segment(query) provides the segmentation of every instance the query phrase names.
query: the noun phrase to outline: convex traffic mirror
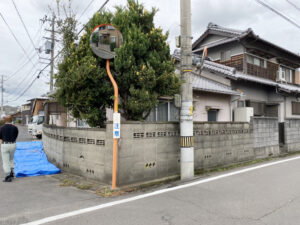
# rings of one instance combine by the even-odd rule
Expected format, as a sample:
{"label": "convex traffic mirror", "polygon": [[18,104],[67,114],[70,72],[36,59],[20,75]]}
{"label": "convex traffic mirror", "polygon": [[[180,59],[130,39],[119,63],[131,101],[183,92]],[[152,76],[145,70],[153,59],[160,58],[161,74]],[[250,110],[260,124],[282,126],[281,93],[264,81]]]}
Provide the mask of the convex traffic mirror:
{"label": "convex traffic mirror", "polygon": [[121,33],[117,28],[110,24],[103,24],[99,25],[94,28],[90,37],[90,46],[94,54],[103,59],[113,59],[115,56],[115,49],[120,47],[123,43],[123,39]]}

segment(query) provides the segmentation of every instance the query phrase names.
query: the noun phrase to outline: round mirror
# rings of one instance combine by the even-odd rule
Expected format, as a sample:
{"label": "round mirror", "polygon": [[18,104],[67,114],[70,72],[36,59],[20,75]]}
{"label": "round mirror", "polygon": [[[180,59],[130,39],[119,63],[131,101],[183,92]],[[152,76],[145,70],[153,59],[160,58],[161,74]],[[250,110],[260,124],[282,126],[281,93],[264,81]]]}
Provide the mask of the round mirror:
{"label": "round mirror", "polygon": [[110,24],[103,24],[99,25],[94,28],[90,37],[90,46],[94,54],[103,59],[113,59],[115,56],[115,49],[118,48],[123,44],[123,40],[121,32],[115,27]]}

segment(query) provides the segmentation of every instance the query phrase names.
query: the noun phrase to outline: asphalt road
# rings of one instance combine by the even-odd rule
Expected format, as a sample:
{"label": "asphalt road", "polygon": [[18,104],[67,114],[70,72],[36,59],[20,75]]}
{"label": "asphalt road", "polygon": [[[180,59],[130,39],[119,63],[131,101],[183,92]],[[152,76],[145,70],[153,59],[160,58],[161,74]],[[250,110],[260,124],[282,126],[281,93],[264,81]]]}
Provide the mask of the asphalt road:
{"label": "asphalt road", "polygon": [[[14,181],[10,183],[6,183],[2,182],[3,174],[1,154],[0,155],[0,225],[12,225],[24,223],[44,217],[66,211],[78,209],[78,208],[91,206],[99,203],[99,197],[92,193],[87,191],[83,191],[72,187],[60,187],[58,180],[50,176],[28,177],[14,179]],[[26,127],[18,126],[19,130],[19,136],[17,141],[32,141],[31,135],[27,133]]]}
{"label": "asphalt road", "polygon": [[141,199],[94,211],[93,212],[65,218],[46,224],[73,225],[85,224],[96,225],[154,225],[224,225],[300,225],[300,158],[296,160],[255,170],[231,176],[205,183]]}
{"label": "asphalt road", "polygon": [[[220,174],[211,175],[209,179],[202,177],[184,184],[177,183],[175,187],[180,189],[174,190],[168,186],[147,192],[156,194],[148,197],[143,193],[139,192],[111,198],[105,198],[99,197],[92,193],[68,187],[59,187],[57,180],[49,176],[16,179],[11,183],[0,183],[0,224],[8,225],[13,224],[21,224],[46,218],[53,216],[54,221],[47,223],[33,223],[31,224],[80,225],[122,225],[218,225],[300,225],[300,156],[298,159],[249,171],[246,171],[242,168]],[[96,206],[97,210],[87,213],[76,211],[84,208]],[[68,212],[74,212],[71,216],[65,215],[60,218],[56,216]],[[230,174],[236,171],[240,174]],[[2,176],[2,169],[0,175]]]}

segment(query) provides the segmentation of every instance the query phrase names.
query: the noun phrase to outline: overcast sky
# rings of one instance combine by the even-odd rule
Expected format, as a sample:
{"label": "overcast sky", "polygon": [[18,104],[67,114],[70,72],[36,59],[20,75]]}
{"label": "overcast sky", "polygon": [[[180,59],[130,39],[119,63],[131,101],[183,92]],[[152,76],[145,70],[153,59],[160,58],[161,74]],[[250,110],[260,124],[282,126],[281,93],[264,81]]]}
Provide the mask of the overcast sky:
{"label": "overcast sky", "polygon": [[[209,21],[224,26],[244,30],[250,27],[261,37],[296,53],[300,53],[300,29],[286,21],[266,8],[260,5],[254,0],[192,0],[192,34],[195,41],[205,30]],[[0,11],[24,48],[28,55],[34,58],[22,70],[11,77],[15,71],[28,61],[24,53],[11,34],[2,19],[0,17],[0,60],[0,75],[4,74],[8,80],[4,83],[5,91],[4,98],[5,104],[14,105],[20,105],[25,103],[28,99],[41,96],[49,90],[49,69],[45,70],[41,78],[35,81],[32,86],[24,95],[16,101],[10,101],[16,99],[28,86],[37,74],[39,69],[43,68],[47,64],[42,64],[37,62],[49,62],[46,60],[39,60],[13,5],[12,0],[2,0],[0,3]],[[42,47],[45,41],[42,37],[51,35],[43,29],[50,28],[48,24],[41,25],[40,19],[46,15],[50,16],[49,5],[54,7],[56,0],[14,0],[34,42],[36,47]],[[169,39],[172,51],[175,48],[174,37],[180,34],[180,12],[179,10],[180,0],[139,0],[149,9],[156,6],[159,10],[155,18],[155,24],[170,32]],[[72,6],[74,11],[79,19],[80,26],[86,23],[93,14],[103,4],[104,0],[95,0],[82,16],[83,11],[91,1],[73,0]],[[300,11],[294,7],[285,0],[264,0],[268,3],[300,24]],[[106,9],[113,10],[113,5],[126,5],[126,0],[112,0],[106,5]],[[292,2],[300,8],[300,0],[289,0]],[[41,57],[48,58],[51,56],[40,53]]]}

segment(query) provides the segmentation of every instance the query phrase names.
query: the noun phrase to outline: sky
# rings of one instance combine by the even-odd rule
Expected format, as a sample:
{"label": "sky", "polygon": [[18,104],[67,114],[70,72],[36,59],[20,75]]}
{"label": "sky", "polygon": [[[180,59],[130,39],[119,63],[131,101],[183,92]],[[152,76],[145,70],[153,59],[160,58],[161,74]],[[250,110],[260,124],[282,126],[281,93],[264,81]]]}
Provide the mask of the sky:
{"label": "sky", "polygon": [[[2,0],[0,3],[0,11],[9,25],[32,62],[28,62],[28,59],[22,49],[17,43],[0,16],[0,75],[4,75],[4,104],[16,106],[26,103],[27,100],[35,97],[39,97],[49,91],[49,68],[44,71],[40,78],[35,80],[30,88],[24,92],[38,74],[39,70],[43,68],[49,61],[50,55],[45,54],[43,51],[38,55],[30,41],[14,7],[13,1],[14,1],[34,43],[35,48],[44,47],[45,39],[42,37],[50,37],[50,32],[44,30],[51,28],[47,22],[43,24],[40,20],[46,15],[50,18],[51,13],[50,8],[55,8],[56,0]],[[253,0],[191,0],[192,8],[192,33],[194,41],[205,31],[209,22],[212,22],[222,26],[244,30],[251,27],[257,35],[284,48],[296,53],[300,54],[300,29],[285,20]],[[172,52],[175,48],[175,36],[180,35],[180,0],[139,0],[139,2],[144,4],[147,9],[154,7],[158,9],[155,19],[155,25],[161,27],[165,32],[169,30],[169,41]],[[72,0],[72,10],[77,16],[80,28],[92,17],[93,13],[97,11],[104,2],[104,0]],[[267,3],[298,23],[300,25],[300,0],[263,0]],[[110,0],[105,9],[113,11],[115,5],[126,5],[127,0]],[[298,9],[289,3],[289,1],[298,6]],[[61,45],[56,43],[57,51]],[[60,1],[67,3],[67,0]],[[47,59],[39,59],[39,57],[45,58]],[[23,66],[17,73],[15,72]],[[86,7],[92,2],[88,8]]]}

